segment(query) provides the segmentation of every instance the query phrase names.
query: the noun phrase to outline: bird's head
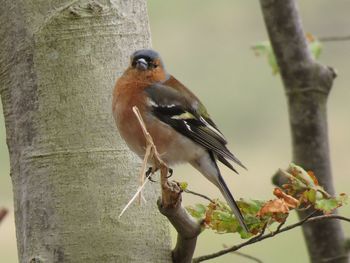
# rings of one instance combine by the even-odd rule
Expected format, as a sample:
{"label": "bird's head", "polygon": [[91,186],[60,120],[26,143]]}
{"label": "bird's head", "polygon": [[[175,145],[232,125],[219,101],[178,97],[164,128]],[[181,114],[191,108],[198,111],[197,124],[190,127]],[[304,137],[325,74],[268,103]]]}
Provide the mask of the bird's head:
{"label": "bird's head", "polygon": [[129,71],[138,76],[138,78],[146,80],[146,79],[153,82],[160,82],[166,79],[168,74],[166,72],[164,65],[160,56],[156,51],[149,49],[143,49],[135,52],[131,55],[130,62]]}

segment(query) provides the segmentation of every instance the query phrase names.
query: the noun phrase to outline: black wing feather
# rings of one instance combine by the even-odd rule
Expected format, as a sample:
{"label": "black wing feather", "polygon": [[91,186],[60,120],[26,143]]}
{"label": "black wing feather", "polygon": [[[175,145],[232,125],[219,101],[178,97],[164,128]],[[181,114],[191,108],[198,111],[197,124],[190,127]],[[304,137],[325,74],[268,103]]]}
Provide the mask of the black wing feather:
{"label": "black wing feather", "polygon": [[[214,152],[220,162],[221,162],[234,171],[237,172],[225,158],[227,158],[235,162],[244,168],[246,167],[226,148],[227,141],[210,118],[202,116],[192,107],[190,103],[183,98],[176,90],[161,84],[155,84],[157,85],[152,85],[145,89],[145,90],[151,101],[153,113],[158,119],[174,128],[178,132],[207,149]],[[179,116],[187,114],[187,118],[182,118]]]}

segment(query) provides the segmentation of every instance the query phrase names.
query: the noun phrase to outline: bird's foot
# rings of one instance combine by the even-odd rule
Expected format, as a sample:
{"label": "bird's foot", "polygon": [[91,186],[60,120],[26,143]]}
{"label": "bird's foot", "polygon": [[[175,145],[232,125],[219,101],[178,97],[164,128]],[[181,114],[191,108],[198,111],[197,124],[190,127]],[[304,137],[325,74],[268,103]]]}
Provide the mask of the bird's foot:
{"label": "bird's foot", "polygon": [[149,167],[145,174],[146,178],[148,178],[148,180],[152,182],[156,182],[157,181],[153,180],[152,175],[158,170],[153,171],[153,167]]}
{"label": "bird's foot", "polygon": [[168,175],[166,178],[170,178],[173,174],[173,169],[171,168],[169,168],[168,171],[169,174]]}

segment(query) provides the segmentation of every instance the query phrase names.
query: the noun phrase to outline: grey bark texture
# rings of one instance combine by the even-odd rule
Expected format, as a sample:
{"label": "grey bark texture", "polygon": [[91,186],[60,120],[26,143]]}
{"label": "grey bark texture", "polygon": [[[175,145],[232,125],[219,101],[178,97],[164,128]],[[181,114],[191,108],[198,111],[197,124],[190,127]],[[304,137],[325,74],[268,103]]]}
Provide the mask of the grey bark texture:
{"label": "grey bark texture", "polygon": [[137,189],[140,162],[128,150],[117,133],[111,111],[111,96],[115,81],[128,64],[129,56],[133,50],[150,46],[150,36],[146,4],[144,0],[57,1],[53,0],[2,0],[0,8],[0,89],[6,124],[7,142],[10,154],[19,262],[124,262],[171,262],[170,240],[167,220],[159,213],[156,203],[158,184],[150,184],[144,193],[148,203],[140,207],[134,205],[118,220],[118,214]]}
{"label": "grey bark texture", "polygon": [[[336,75],[332,69],[321,65],[312,59],[307,44],[295,0],[260,0],[263,14],[269,37],[279,66],[287,97],[293,149],[293,161],[307,170],[314,171],[320,183],[329,193],[334,194],[329,153],[327,118],[327,99]],[[340,222],[335,220],[324,220],[315,223],[303,225],[303,231],[311,262],[316,263],[326,262],[331,263],[347,263],[349,259],[346,253],[344,237]],[[311,211],[299,212],[299,217],[303,217]]]}

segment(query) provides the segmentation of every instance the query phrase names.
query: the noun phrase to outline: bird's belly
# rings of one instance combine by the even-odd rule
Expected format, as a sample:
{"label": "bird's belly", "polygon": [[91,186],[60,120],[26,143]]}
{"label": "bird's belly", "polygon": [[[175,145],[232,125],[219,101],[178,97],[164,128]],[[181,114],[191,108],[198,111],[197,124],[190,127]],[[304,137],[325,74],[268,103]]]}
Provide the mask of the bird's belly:
{"label": "bird's belly", "polygon": [[[190,162],[205,154],[205,150],[199,145],[191,141],[191,140],[177,132],[171,127],[152,116],[143,116],[147,129],[153,139],[154,143],[161,158],[167,165],[171,166],[175,164]],[[129,125],[122,127],[124,128],[119,127],[120,133],[130,149],[134,152],[143,160],[146,147],[146,141],[139,123],[136,117],[130,115],[127,124]],[[120,122],[118,120],[116,125],[120,126]]]}
{"label": "bird's belly", "polygon": [[147,128],[153,139],[157,149],[160,155],[162,160],[170,166],[175,164],[186,163],[196,159],[205,154],[204,148],[190,140],[190,139],[182,135],[176,131],[168,125],[158,120],[156,121],[160,123],[156,125],[151,125]]}
{"label": "bird's belly", "polygon": [[194,143],[185,137],[183,137],[175,141],[173,141],[168,149],[161,152],[160,151],[161,157],[166,163],[170,165],[170,166],[175,164],[186,163],[196,159],[203,155],[205,153],[204,149],[200,146]]}

